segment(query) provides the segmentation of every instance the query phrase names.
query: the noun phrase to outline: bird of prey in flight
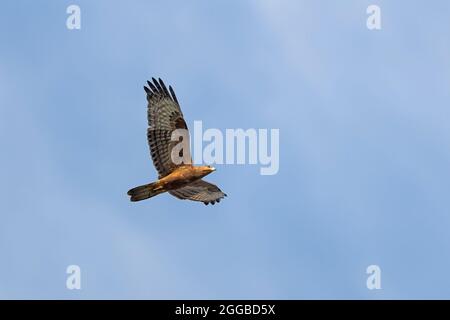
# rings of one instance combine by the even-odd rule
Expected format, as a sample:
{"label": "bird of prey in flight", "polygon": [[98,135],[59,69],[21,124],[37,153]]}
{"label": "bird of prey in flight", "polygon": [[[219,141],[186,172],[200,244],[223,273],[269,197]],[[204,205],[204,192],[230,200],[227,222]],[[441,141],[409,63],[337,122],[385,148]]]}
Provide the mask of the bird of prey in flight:
{"label": "bird of prey in flight", "polygon": [[171,86],[167,88],[161,79],[152,78],[153,82],[147,81],[148,87],[144,86],[148,103],[148,121],[147,138],[153,163],[159,175],[156,182],[136,187],[128,191],[131,201],[140,201],[167,192],[180,199],[185,199],[202,202],[206,205],[218,202],[226,196],[217,186],[201,179],[215,170],[212,166],[194,166],[190,156],[189,139],[188,135],[183,137],[186,148],[182,148],[178,153],[184,159],[189,159],[178,164],[172,158],[172,152],[181,142],[172,140],[172,133],[176,130],[183,130],[188,134],[188,129],[174,91]]}

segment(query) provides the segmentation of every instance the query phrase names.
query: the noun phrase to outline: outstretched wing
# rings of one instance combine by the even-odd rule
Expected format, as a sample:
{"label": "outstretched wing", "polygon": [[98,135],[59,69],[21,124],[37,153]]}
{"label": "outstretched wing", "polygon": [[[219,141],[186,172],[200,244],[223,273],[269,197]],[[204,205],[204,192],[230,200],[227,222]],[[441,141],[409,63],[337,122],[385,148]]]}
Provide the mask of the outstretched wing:
{"label": "outstretched wing", "polygon": [[159,177],[165,176],[174,170],[180,164],[175,164],[172,160],[171,156],[172,150],[180,141],[171,141],[172,132],[177,129],[186,129],[187,139],[185,145],[187,148],[181,150],[179,156],[185,159],[191,159],[190,154],[187,154],[183,157],[183,152],[189,153],[189,146],[188,129],[175,94],[171,86],[167,89],[164,83],[161,79],[156,80],[152,78],[153,82],[147,81],[149,87],[143,86],[147,94],[148,108],[148,129],[147,134],[151,155],[154,165],[159,173]]}
{"label": "outstretched wing", "polygon": [[216,185],[212,184],[200,179],[184,187],[177,189],[169,191],[169,193],[176,197],[180,199],[185,199],[203,202],[206,206],[210,203],[214,205],[216,201],[217,203],[227,195],[219,189]]}

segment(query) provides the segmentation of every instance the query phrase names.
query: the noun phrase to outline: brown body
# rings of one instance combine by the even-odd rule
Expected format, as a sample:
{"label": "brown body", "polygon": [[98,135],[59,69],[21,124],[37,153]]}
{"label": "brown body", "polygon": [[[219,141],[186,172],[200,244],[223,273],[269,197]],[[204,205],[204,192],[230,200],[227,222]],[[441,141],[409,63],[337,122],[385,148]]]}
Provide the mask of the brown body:
{"label": "brown body", "polygon": [[207,166],[201,166],[183,165],[174,170],[173,172],[166,176],[160,179],[156,182],[158,186],[166,190],[172,190],[180,188],[185,186],[207,175],[215,170],[214,168]]}
{"label": "brown body", "polygon": [[213,167],[207,166],[182,165],[177,167],[174,171],[152,183],[134,188],[128,191],[128,195],[131,196],[131,201],[140,201],[154,196],[164,192],[172,191],[183,188],[199,180],[215,170]]}

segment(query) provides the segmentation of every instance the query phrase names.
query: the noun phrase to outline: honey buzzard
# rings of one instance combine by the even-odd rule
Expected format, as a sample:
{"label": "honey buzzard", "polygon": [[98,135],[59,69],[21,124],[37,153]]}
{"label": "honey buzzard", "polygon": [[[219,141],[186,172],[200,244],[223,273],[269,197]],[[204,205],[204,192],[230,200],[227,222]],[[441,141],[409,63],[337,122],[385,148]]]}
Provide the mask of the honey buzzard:
{"label": "honey buzzard", "polygon": [[[147,81],[148,87],[144,86],[148,103],[148,125],[147,136],[152,159],[159,176],[156,182],[136,187],[128,191],[131,201],[139,201],[153,197],[161,193],[167,192],[180,199],[185,199],[202,202],[206,205],[218,202],[226,196],[217,186],[201,179],[216,169],[210,166],[193,166],[190,154],[188,129],[174,91],[171,86],[167,89],[163,81],[159,79],[152,78],[153,82]],[[183,130],[188,134],[182,137],[187,141],[182,141],[185,147],[180,150],[178,155],[185,160],[177,165],[172,156],[175,147],[180,144],[180,141],[173,141],[172,135],[175,130]]]}

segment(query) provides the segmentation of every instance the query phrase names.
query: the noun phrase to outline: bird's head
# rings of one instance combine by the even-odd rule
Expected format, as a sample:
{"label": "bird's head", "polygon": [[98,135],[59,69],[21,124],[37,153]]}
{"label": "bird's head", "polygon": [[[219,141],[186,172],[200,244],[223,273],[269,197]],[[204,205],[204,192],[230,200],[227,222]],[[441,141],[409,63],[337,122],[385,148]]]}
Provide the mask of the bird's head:
{"label": "bird's head", "polygon": [[209,165],[207,166],[202,166],[196,167],[198,168],[197,170],[202,174],[200,175],[205,176],[215,171],[216,169],[213,167]]}

